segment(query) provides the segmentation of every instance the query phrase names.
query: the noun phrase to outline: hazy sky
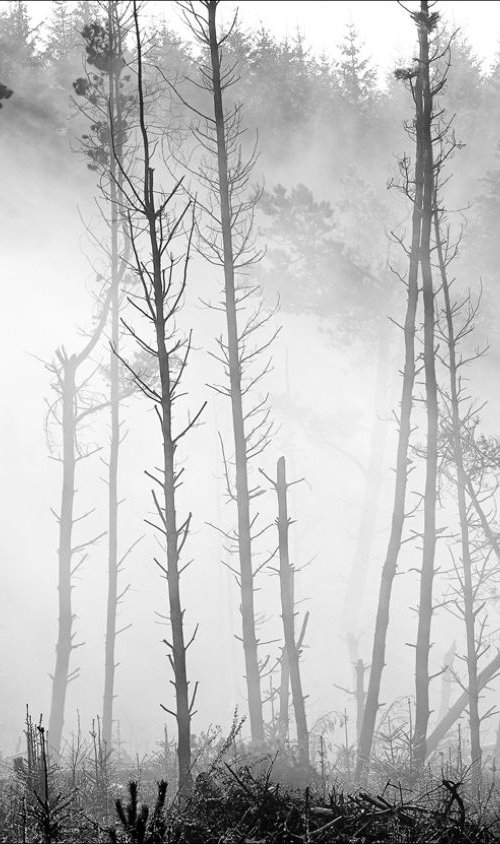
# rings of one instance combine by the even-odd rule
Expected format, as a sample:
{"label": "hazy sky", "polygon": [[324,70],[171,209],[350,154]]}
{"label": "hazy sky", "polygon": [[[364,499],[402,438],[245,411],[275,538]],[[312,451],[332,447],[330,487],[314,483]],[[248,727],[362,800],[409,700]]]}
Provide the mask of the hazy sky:
{"label": "hazy sky", "polygon": [[[249,27],[255,28],[262,24],[279,36],[293,36],[298,26],[315,52],[333,54],[337,44],[342,37],[345,24],[352,21],[359,30],[375,63],[382,68],[389,70],[398,57],[408,55],[414,48],[414,31],[410,20],[395,0],[357,0],[353,2],[338,0],[245,0],[237,3],[232,0],[225,0],[222,7],[227,7],[224,17],[230,18],[235,8],[239,6],[241,21]],[[500,3],[489,0],[477,0],[473,3],[456,0],[442,0],[439,5],[442,14],[456,26],[462,27],[484,65],[488,66],[497,51],[500,41]],[[178,25],[179,13],[173,0],[153,0],[148,5],[167,18],[174,28]],[[51,3],[47,0],[40,2],[27,2],[34,22],[42,22],[49,15]]]}

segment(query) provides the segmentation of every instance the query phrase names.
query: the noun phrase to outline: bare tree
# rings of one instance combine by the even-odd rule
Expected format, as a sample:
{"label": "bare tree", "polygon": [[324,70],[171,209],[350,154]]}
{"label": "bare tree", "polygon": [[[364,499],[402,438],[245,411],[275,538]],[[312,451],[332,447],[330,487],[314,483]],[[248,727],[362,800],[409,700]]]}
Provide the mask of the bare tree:
{"label": "bare tree", "polygon": [[[289,545],[288,534],[291,521],[288,515],[287,489],[298,481],[287,482],[285,457],[280,457],[277,464],[277,478],[275,482],[261,470],[261,472],[273,486],[277,494],[278,504],[278,515],[277,522],[279,542],[279,572],[282,619],[285,645],[282,656],[282,675],[280,693],[280,726],[285,721],[284,708],[288,709],[288,681],[290,683],[296,726],[299,764],[305,767],[309,766],[309,737],[300,670],[300,648],[305,632],[304,627],[299,638],[300,645],[296,640],[295,629],[294,570],[289,559]],[[285,719],[288,721],[288,711]]]}
{"label": "bare tree", "polygon": [[203,123],[193,128],[194,135],[205,154],[198,169],[190,168],[206,189],[207,199],[198,201],[208,220],[208,231],[200,233],[203,253],[210,262],[224,269],[224,292],[222,302],[216,307],[224,312],[226,320],[226,338],[219,337],[217,358],[224,368],[229,386],[216,385],[214,389],[231,399],[235,480],[231,478],[230,461],[223,447],[223,457],[229,498],[237,504],[237,529],[234,533],[224,532],[230,553],[236,545],[239,558],[239,571],[232,568],[240,587],[243,643],[251,734],[253,741],[264,742],[261,682],[263,664],[259,661],[255,606],[255,574],[265,563],[255,567],[253,542],[263,532],[256,527],[257,515],[252,513],[252,500],[262,492],[258,486],[253,486],[249,477],[249,464],[267,445],[273,428],[267,395],[258,398],[249,407],[245,402],[271,367],[269,359],[259,367],[260,356],[268,350],[278,331],[272,332],[271,337],[259,342],[259,331],[270,322],[274,313],[266,311],[260,299],[242,324],[242,312],[259,296],[259,288],[245,280],[244,272],[261,257],[253,248],[252,227],[257,196],[249,190],[249,183],[256,157],[255,148],[246,159],[241,148],[241,107],[237,105],[225,110],[224,95],[236,81],[235,67],[223,65],[222,48],[229,34],[218,35],[216,17],[219,0],[198,0],[198,2],[179,2],[187,22],[210,62],[201,64],[202,87],[207,91],[212,102],[212,114],[193,109]]}
{"label": "bare tree", "polygon": [[456,643],[455,640],[446,652],[443,658],[441,674],[441,687],[440,702],[438,714],[438,722],[446,715],[450,707],[451,695],[453,679],[453,675],[452,671],[455,658]]}
{"label": "bare tree", "polygon": [[[413,180],[409,174],[409,161],[405,158],[401,163],[404,182],[403,188],[413,203],[411,248],[407,250],[409,265],[407,277],[404,281],[407,291],[407,302],[404,326],[405,358],[399,420],[399,433],[396,464],[396,474],[391,529],[386,555],[382,571],[374,636],[370,674],[358,747],[356,778],[360,779],[366,772],[370,757],[379,702],[381,680],[384,667],[392,588],[396,574],[406,514],[406,496],[413,396],[416,369],[415,362],[415,333],[418,296],[418,272],[419,268],[424,180],[424,159],[422,138],[420,131],[423,107],[423,91],[424,57],[422,54],[411,88],[416,110],[416,154]],[[425,48],[421,43],[420,50]]]}
{"label": "bare tree", "polygon": [[[83,423],[94,413],[108,405],[107,399],[97,400],[88,385],[99,366],[80,376],[81,367],[88,361],[99,340],[108,317],[110,302],[110,291],[99,305],[100,313],[93,331],[85,345],[79,353],[68,354],[63,346],[57,350],[54,362],[46,365],[53,378],[53,388],[57,397],[49,406],[47,421],[49,437],[52,422],[61,428],[62,447],[60,455],[55,457],[62,465],[62,479],[61,502],[59,513],[54,513],[58,523],[59,540],[58,555],[58,628],[55,669],[52,678],[52,693],[49,723],[49,739],[51,749],[56,756],[60,755],[64,721],[67,690],[69,682],[78,676],[78,669],[70,670],[71,652],[80,645],[75,643],[74,616],[72,601],[72,591],[74,587],[74,577],[85,561],[88,548],[104,535],[103,533],[86,541],[76,543],[74,536],[75,524],[87,518],[94,510],[75,516],[74,510],[76,489],[75,480],[78,463],[94,454],[97,448],[80,446],[79,432]],[[79,556],[78,562],[74,562],[75,556]]]}
{"label": "bare tree", "polygon": [[426,756],[425,744],[429,714],[429,658],[431,622],[433,610],[433,589],[436,536],[438,401],[435,356],[435,332],[434,293],[431,260],[431,236],[433,221],[435,167],[433,159],[433,144],[440,136],[433,137],[434,101],[446,82],[447,69],[431,81],[430,67],[445,54],[435,50],[431,57],[429,50],[429,36],[436,29],[438,14],[430,11],[434,4],[421,0],[419,12],[410,13],[418,29],[419,53],[413,68],[396,70],[396,75],[408,82],[415,107],[415,118],[412,126],[406,127],[416,143],[415,174],[410,178],[409,161],[406,157],[401,162],[403,177],[402,189],[413,204],[411,248],[407,252],[409,259],[408,286],[408,304],[405,325],[405,363],[396,474],[396,492],[389,546],[383,571],[373,648],[372,664],[358,755],[357,776],[361,774],[369,758],[377,712],[389,617],[390,595],[400,549],[405,515],[406,486],[408,467],[412,397],[415,379],[415,325],[418,296],[419,267],[421,272],[423,299],[423,366],[425,377],[425,400],[427,419],[425,450],[425,475],[423,544],[415,667],[416,708],[413,741],[413,755],[418,770]]}
{"label": "bare tree", "polygon": [[461,309],[452,303],[447,270],[447,262],[441,232],[441,221],[436,198],[436,210],[434,216],[435,233],[437,253],[445,306],[446,336],[450,382],[449,390],[450,434],[455,472],[457,504],[460,529],[461,558],[462,568],[460,575],[455,564],[454,566],[458,579],[458,595],[454,605],[463,615],[466,632],[466,639],[469,706],[469,717],[472,761],[476,778],[481,765],[481,753],[478,680],[478,654],[482,649],[484,643],[476,641],[476,623],[477,611],[473,578],[473,551],[471,544],[466,487],[467,486],[462,443],[462,435],[463,427],[461,409],[463,388],[459,374],[461,366],[457,356],[457,342],[465,337],[473,328],[473,311],[469,310],[462,326],[456,326],[457,317]]}
{"label": "bare tree", "polygon": [[438,398],[436,373],[434,292],[431,261],[431,237],[433,220],[435,175],[432,132],[434,99],[445,84],[446,73],[431,85],[430,71],[431,61],[436,61],[436,54],[430,59],[429,46],[429,37],[435,29],[438,18],[437,14],[428,12],[432,4],[422,0],[419,13],[412,15],[418,29],[419,47],[419,75],[422,87],[420,103],[417,107],[417,128],[422,146],[422,174],[423,182],[421,234],[419,254],[422,282],[423,308],[423,354],[427,423],[425,451],[425,471],[423,545],[415,663],[415,724],[413,740],[414,759],[418,770],[423,764],[426,756],[425,745],[430,710],[429,705],[429,660],[431,625],[433,610],[433,588],[437,531],[436,524],[437,483]]}
{"label": "bare tree", "polygon": [[[429,735],[426,742],[426,753],[427,757],[434,752],[439,744],[446,735],[469,704],[469,692],[467,688],[451,706],[446,714],[439,722]],[[493,678],[497,676],[500,671],[500,653],[497,653],[477,675],[477,691],[481,692]]]}
{"label": "bare tree", "polygon": [[[121,358],[139,389],[153,404],[160,424],[162,440],[162,463],[156,473],[146,472],[156,485],[152,492],[157,521],[146,520],[165,538],[166,563],[155,559],[167,582],[171,638],[163,640],[168,648],[175,692],[175,710],[163,705],[164,709],[176,718],[178,735],[177,749],[180,788],[188,788],[190,780],[191,758],[191,722],[197,687],[190,694],[187,676],[187,651],[197,631],[186,641],[180,589],[181,555],[189,533],[191,513],[181,522],[177,512],[177,491],[183,469],[177,467],[176,452],[180,441],[196,424],[202,412],[204,405],[180,427],[175,426],[173,408],[179,396],[181,380],[186,368],[191,347],[191,333],[185,339],[176,332],[175,319],[181,305],[186,287],[195,215],[186,234],[183,226],[189,215],[191,203],[186,202],[178,213],[174,207],[182,182],[175,183],[169,193],[163,193],[155,181],[155,157],[158,153],[158,133],[151,128],[146,112],[143,53],[143,46],[137,1],[133,1],[133,24],[135,33],[137,101],[138,105],[138,157],[142,165],[142,172],[134,177],[116,162],[122,176],[121,201],[128,220],[134,270],[140,284],[142,298],[129,297],[129,301],[136,311],[147,320],[153,337],[140,336],[129,322],[121,321],[154,365],[155,375],[151,376]],[[176,257],[173,252],[174,241],[182,235],[186,237],[184,254]]]}
{"label": "bare tree", "polygon": [[450,156],[458,145],[452,135],[447,139],[447,148],[437,163],[434,226],[437,262],[443,295],[442,319],[444,324],[438,326],[447,354],[440,357],[448,372],[449,386],[441,391],[445,409],[441,428],[441,471],[451,483],[458,510],[460,563],[456,559],[451,547],[453,584],[448,604],[452,612],[464,622],[466,635],[466,649],[467,683],[461,682],[454,671],[456,678],[468,696],[469,723],[474,781],[479,786],[481,774],[481,732],[479,666],[481,659],[489,650],[488,633],[488,599],[495,594],[498,580],[498,559],[494,559],[497,546],[494,525],[495,509],[490,513],[486,503],[494,500],[497,484],[490,485],[489,477],[498,465],[498,444],[482,438],[478,443],[475,435],[481,407],[471,399],[463,369],[484,354],[485,349],[477,348],[469,355],[460,349],[474,331],[480,304],[480,297],[474,304],[470,292],[453,300],[451,292],[455,280],[449,278],[449,269],[458,254],[461,237],[455,243],[451,243],[450,226],[440,200],[441,159]]}
{"label": "bare tree", "polygon": [[109,181],[111,220],[111,314],[110,338],[112,347],[109,364],[110,372],[110,443],[108,477],[108,586],[106,624],[102,735],[107,748],[112,749],[112,734],[116,660],[117,610],[127,588],[119,592],[118,579],[124,558],[118,559],[118,509],[119,505],[118,484],[119,449],[121,440],[119,350],[120,337],[119,322],[120,318],[121,288],[125,269],[120,259],[119,231],[123,228],[118,202],[121,197],[122,178],[116,163],[117,156],[123,164],[124,128],[122,83],[124,24],[124,13],[120,11],[117,3],[107,1],[107,22],[108,48],[111,59],[107,67],[109,106],[109,120],[114,141],[109,150],[110,177]]}

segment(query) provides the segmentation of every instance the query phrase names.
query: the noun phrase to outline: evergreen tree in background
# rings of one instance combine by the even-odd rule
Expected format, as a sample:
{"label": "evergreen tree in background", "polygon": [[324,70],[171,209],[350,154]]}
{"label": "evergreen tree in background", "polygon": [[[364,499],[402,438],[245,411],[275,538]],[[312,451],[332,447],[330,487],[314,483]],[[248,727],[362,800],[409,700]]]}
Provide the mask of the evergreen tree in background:
{"label": "evergreen tree in background", "polygon": [[52,9],[45,28],[44,39],[44,58],[50,77],[50,85],[53,93],[60,100],[61,110],[61,117],[63,121],[68,107],[67,103],[71,93],[71,80],[82,73],[83,61],[83,43],[81,34],[84,28],[98,12],[98,4],[93,2],[81,3],[70,3],[65,0],[52,0]]}
{"label": "evergreen tree in background", "polygon": [[359,35],[353,23],[349,23],[346,28],[345,37],[339,46],[341,57],[337,64],[336,70],[340,88],[344,97],[349,104],[361,109],[365,107],[376,94],[377,74],[375,68],[371,66],[369,59],[363,56],[363,46],[359,39]]}
{"label": "evergreen tree in background", "polygon": [[9,99],[16,89],[16,98],[13,112],[10,119],[11,125],[21,118],[22,113],[27,105],[24,92],[31,82],[35,81],[33,72],[36,68],[39,61],[36,49],[35,30],[31,29],[26,3],[18,1],[7,4],[2,4],[8,8],[0,10],[0,108],[2,105],[1,101]]}

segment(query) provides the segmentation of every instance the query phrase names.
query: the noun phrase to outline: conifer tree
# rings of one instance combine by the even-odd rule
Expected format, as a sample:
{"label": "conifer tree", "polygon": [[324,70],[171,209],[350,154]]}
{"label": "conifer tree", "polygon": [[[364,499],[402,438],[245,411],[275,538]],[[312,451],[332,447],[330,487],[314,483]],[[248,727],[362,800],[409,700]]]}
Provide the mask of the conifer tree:
{"label": "conifer tree", "polygon": [[346,100],[352,105],[358,108],[363,108],[374,95],[376,87],[376,72],[367,57],[363,57],[362,45],[354,23],[349,23],[346,28],[347,30],[343,40],[339,46],[341,57],[336,70],[341,91]]}

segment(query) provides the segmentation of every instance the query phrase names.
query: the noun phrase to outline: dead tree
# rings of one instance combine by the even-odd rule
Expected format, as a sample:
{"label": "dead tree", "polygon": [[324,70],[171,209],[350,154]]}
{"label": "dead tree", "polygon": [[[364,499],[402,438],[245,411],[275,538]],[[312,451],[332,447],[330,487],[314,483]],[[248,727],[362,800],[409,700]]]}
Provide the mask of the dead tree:
{"label": "dead tree", "polygon": [[[169,193],[163,193],[155,181],[155,156],[158,152],[157,137],[151,138],[146,111],[142,36],[140,27],[138,4],[133,0],[133,24],[135,35],[138,124],[137,155],[143,170],[135,176],[126,171],[116,159],[122,177],[121,202],[127,215],[133,260],[132,264],[142,292],[141,300],[129,296],[129,302],[139,314],[147,320],[152,336],[140,336],[131,324],[122,320],[126,329],[149,359],[154,362],[155,372],[153,377],[120,358],[130,373],[136,385],[153,404],[161,428],[162,459],[160,468],[147,474],[155,484],[152,494],[158,521],[145,520],[165,538],[166,562],[155,560],[167,581],[169,617],[171,637],[164,640],[169,650],[169,661],[173,671],[175,696],[175,711],[162,704],[162,708],[176,718],[178,737],[177,749],[180,787],[187,788],[190,781],[191,755],[191,722],[197,687],[190,693],[187,675],[187,651],[197,631],[186,641],[184,619],[180,589],[181,555],[189,533],[191,513],[181,522],[177,512],[177,491],[183,469],[177,467],[176,454],[180,442],[196,424],[202,412],[204,405],[180,427],[174,427],[173,408],[179,396],[181,381],[186,368],[191,347],[191,332],[187,338],[181,337],[176,330],[175,322],[186,288],[194,220],[194,216],[186,234],[183,230],[192,204],[187,201],[179,212],[174,206],[179,197],[181,182],[175,183]],[[173,253],[174,240],[185,236],[185,248],[182,255],[175,257]]]}
{"label": "dead tree", "polygon": [[440,704],[438,714],[438,722],[443,719],[450,707],[451,695],[453,679],[452,669],[455,658],[456,642],[454,641],[443,657],[441,676],[441,687]]}
{"label": "dead tree", "polygon": [[478,680],[478,656],[484,644],[476,638],[476,621],[479,608],[476,604],[476,589],[473,580],[474,575],[473,550],[471,542],[467,495],[467,476],[465,468],[462,438],[463,434],[462,406],[464,399],[460,373],[462,362],[457,356],[457,345],[473,328],[474,311],[469,309],[461,326],[456,324],[462,308],[451,300],[447,266],[452,257],[446,255],[441,230],[442,221],[436,197],[436,207],[434,218],[436,249],[444,300],[444,315],[446,322],[446,339],[448,354],[447,364],[449,372],[449,434],[454,466],[456,496],[460,529],[461,573],[453,563],[458,579],[458,593],[453,605],[462,616],[465,623],[469,704],[469,719],[472,761],[477,779],[481,764],[481,751]]}
{"label": "dead tree", "polygon": [[[431,753],[435,751],[439,744],[446,735],[469,704],[469,692],[467,688],[457,699],[449,709],[445,716],[439,722],[429,735],[426,744],[426,756],[429,757]],[[477,681],[477,687],[479,693],[500,673],[500,653],[497,653],[478,674]]]}
{"label": "dead tree", "polygon": [[401,406],[395,501],[388,551],[383,569],[374,641],[371,670],[358,755],[357,772],[358,778],[368,761],[373,739],[385,653],[385,644],[388,626],[390,597],[402,540],[404,521],[410,435],[411,410],[415,377],[415,326],[418,295],[418,276],[420,267],[423,293],[423,365],[425,376],[425,399],[427,418],[425,453],[426,480],[425,478],[423,545],[415,668],[416,707],[413,741],[415,763],[420,768],[426,756],[425,743],[429,713],[429,659],[436,534],[438,407],[435,355],[435,328],[434,295],[431,260],[431,236],[433,217],[434,181],[433,142],[434,99],[445,84],[446,72],[431,83],[430,65],[442,57],[435,52],[429,57],[429,35],[436,29],[438,14],[429,12],[429,2],[422,0],[419,11],[411,15],[418,29],[419,56],[412,68],[395,71],[397,76],[408,82],[415,108],[414,123],[407,128],[416,145],[415,172],[411,179],[408,158],[402,161],[403,182],[402,189],[413,204],[411,248],[407,252],[409,259],[408,277],[405,281],[408,291],[408,304],[405,325],[405,366],[403,376],[403,398]]}
{"label": "dead tree", "polygon": [[[82,447],[79,442],[79,434],[82,425],[91,415],[107,406],[107,399],[96,400],[89,388],[89,382],[99,366],[82,378],[81,367],[88,361],[102,334],[109,313],[110,297],[109,291],[104,301],[100,303],[100,313],[95,327],[88,341],[79,353],[68,354],[63,347],[57,350],[55,361],[46,367],[52,375],[56,399],[49,406],[47,421],[49,434],[51,423],[56,423],[61,429],[62,448],[60,456],[55,457],[62,465],[62,484],[60,512],[54,514],[58,523],[59,540],[58,555],[58,627],[55,668],[52,677],[52,693],[49,722],[49,736],[50,748],[56,757],[60,755],[65,713],[66,697],[69,682],[78,676],[78,669],[70,670],[71,653],[80,644],[75,644],[74,617],[72,602],[72,591],[74,587],[74,577],[85,561],[88,548],[104,535],[104,532],[89,540],[76,543],[74,536],[75,524],[87,518],[94,510],[75,516],[74,510],[76,489],[75,480],[78,462],[93,455],[98,448]],[[75,564],[74,559],[76,555],[81,555]]]}
{"label": "dead tree", "polygon": [[[299,764],[305,767],[309,766],[309,738],[300,671],[300,647],[296,641],[295,630],[294,568],[290,563],[288,534],[291,521],[288,515],[287,490],[295,482],[287,483],[285,457],[280,457],[277,464],[277,480],[273,480],[260,470],[276,490],[278,502],[278,514],[277,523],[279,542],[279,570],[281,609],[284,637],[284,652],[282,658],[286,657],[286,667],[282,667],[282,680],[280,692],[280,721],[283,714],[285,691],[284,687],[286,681],[286,706],[288,706],[288,677],[290,683],[296,726]],[[299,637],[302,643],[304,630]]]}
{"label": "dead tree", "polygon": [[421,236],[419,254],[422,283],[423,307],[423,355],[427,424],[425,451],[425,472],[423,545],[415,661],[415,724],[413,740],[413,754],[417,769],[421,768],[426,757],[425,744],[430,711],[429,702],[429,688],[430,684],[429,661],[431,626],[433,607],[433,589],[437,532],[436,527],[438,440],[438,397],[436,373],[434,292],[431,261],[431,237],[433,221],[435,175],[432,132],[434,99],[445,84],[446,73],[431,85],[430,72],[431,60],[429,50],[429,37],[435,29],[438,18],[436,13],[430,14],[428,0],[422,0],[419,13],[412,15],[418,28],[419,48],[419,75],[421,79],[421,110],[417,112],[417,131],[420,135],[422,147],[422,170],[423,186]]}
{"label": "dead tree", "polygon": [[[498,583],[498,532],[494,525],[496,510],[493,500],[498,488],[497,474],[500,467],[500,454],[498,442],[475,437],[479,407],[471,403],[465,383],[460,374],[462,367],[477,357],[477,350],[469,357],[457,352],[457,344],[471,332],[477,308],[468,296],[450,304],[454,328],[455,358],[460,429],[460,447],[463,467],[462,482],[466,492],[466,524],[459,519],[459,542],[461,561],[453,559],[451,572],[456,582],[443,603],[465,622],[467,649],[472,646],[472,632],[474,636],[475,657],[472,661],[472,672],[467,651],[463,659],[467,666],[467,680],[461,681],[457,671],[453,669],[453,677],[463,689],[462,693],[452,705],[442,706],[437,724],[429,735],[426,745],[426,758],[431,755],[465,709],[470,706],[470,698],[479,699],[480,694],[499,673],[500,665],[498,653],[481,669],[480,662],[490,649],[488,638],[486,609],[489,598],[497,593]],[[458,419],[453,419],[451,390],[443,387],[441,393],[446,411],[443,415],[440,437],[440,471],[451,485],[454,502],[458,503],[458,472],[456,464],[456,442],[453,431]],[[481,716],[475,710],[473,702],[471,726],[475,734],[472,755],[480,751],[480,737],[478,733],[481,720],[491,715],[491,709]],[[453,259],[456,248],[440,233],[445,265]],[[449,331],[447,326],[445,301],[443,306],[444,324],[438,328],[444,346],[448,349]],[[450,350],[440,356],[450,375]],[[476,781],[479,780],[479,765],[476,765]],[[447,285],[449,290],[451,283],[447,278],[443,286]],[[490,563],[493,552],[496,558],[495,563]],[[445,664],[451,660],[448,652]],[[468,686],[472,675],[472,687]],[[470,619],[471,609],[474,623]]]}
{"label": "dead tree", "polygon": [[122,434],[120,398],[122,389],[118,356],[120,349],[120,313],[123,302],[123,287],[127,267],[128,237],[120,205],[122,177],[116,159],[124,168],[129,115],[134,102],[127,85],[128,71],[124,55],[124,41],[130,26],[130,3],[105,1],[100,4],[104,19],[92,21],[83,28],[82,35],[86,47],[87,75],[76,80],[73,87],[79,98],[79,109],[91,123],[91,131],[82,137],[82,149],[89,161],[89,167],[99,174],[101,191],[105,204],[100,214],[109,230],[109,247],[104,247],[111,293],[109,337],[113,351],[109,352],[110,441],[108,467],[108,571],[102,737],[108,751],[112,746],[112,735],[117,635],[126,628],[117,629],[117,617],[118,607],[128,588],[119,589],[119,577],[127,552],[119,558],[118,484],[119,452]]}
{"label": "dead tree", "polygon": [[110,231],[111,237],[111,290],[110,337],[112,348],[109,361],[110,403],[110,436],[108,478],[108,584],[105,645],[105,666],[102,731],[103,741],[108,749],[112,749],[112,736],[115,675],[116,666],[117,610],[126,589],[119,591],[118,581],[123,559],[119,560],[118,545],[118,510],[119,506],[118,481],[119,452],[121,437],[120,406],[120,382],[119,363],[121,287],[123,281],[125,266],[120,259],[119,233],[123,228],[119,207],[122,178],[116,163],[117,156],[123,164],[123,152],[125,127],[123,114],[122,71],[125,64],[123,58],[123,21],[116,4],[107,1],[107,19],[108,49],[112,58],[107,68],[109,103],[108,108],[109,120],[114,141],[109,150]]}
{"label": "dead tree", "polygon": [[414,175],[412,180],[408,173],[409,162],[405,158],[401,164],[404,181],[403,188],[413,203],[411,248],[407,250],[409,265],[407,277],[404,281],[407,291],[407,302],[404,328],[405,358],[399,420],[399,434],[397,451],[394,499],[390,535],[381,578],[373,644],[370,674],[359,741],[355,776],[359,780],[366,774],[371,752],[379,703],[381,680],[384,667],[392,588],[396,574],[406,514],[406,496],[413,396],[415,377],[415,331],[418,300],[418,274],[420,255],[424,177],[423,163],[424,159],[421,134],[418,130],[421,125],[423,106],[423,61],[419,61],[418,72],[412,78],[412,91],[416,112],[416,150]]}
{"label": "dead tree", "polygon": [[[245,273],[261,256],[253,249],[252,226],[257,196],[249,190],[249,183],[256,157],[255,148],[246,159],[241,148],[242,127],[240,105],[225,109],[224,94],[236,82],[235,67],[223,65],[222,48],[229,34],[218,35],[216,16],[219,0],[198,0],[198,2],[179,2],[187,22],[207,57],[200,67],[202,81],[194,83],[207,91],[211,101],[205,112],[193,109],[203,123],[192,128],[194,135],[204,154],[199,168],[187,167],[206,190],[206,199],[197,199],[208,221],[207,230],[200,233],[202,251],[211,263],[222,267],[224,275],[223,301],[215,307],[225,313],[226,337],[218,339],[217,359],[222,365],[229,385],[214,385],[215,389],[231,401],[235,483],[231,477],[230,460],[223,447],[224,467],[229,498],[237,504],[237,530],[225,534],[230,553],[236,545],[240,570],[232,569],[238,581],[241,597],[242,633],[251,735],[253,741],[264,742],[261,684],[262,665],[259,661],[255,606],[255,575],[264,565],[255,566],[254,540],[262,533],[255,525],[256,515],[252,514],[252,501],[262,490],[252,485],[249,475],[249,463],[267,446],[273,427],[267,395],[258,398],[249,406],[249,397],[270,368],[269,359],[259,367],[260,356],[268,350],[278,331],[271,332],[271,337],[259,342],[259,331],[270,322],[275,312],[266,312],[259,297],[260,289],[245,278]],[[257,298],[257,303],[243,321],[242,314]],[[186,99],[177,91],[184,104]]]}
{"label": "dead tree", "polygon": [[[449,599],[449,609],[465,623],[467,682],[458,681],[468,696],[469,724],[474,781],[479,786],[481,774],[481,716],[479,710],[479,663],[489,649],[487,633],[488,614],[486,609],[489,596],[495,594],[498,578],[498,559],[494,564],[490,560],[497,548],[496,532],[493,527],[495,511],[489,513],[485,504],[495,496],[497,481],[488,489],[488,473],[498,471],[498,444],[482,440],[477,442],[475,433],[481,408],[471,397],[462,370],[483,355],[485,349],[476,348],[472,354],[462,353],[461,346],[473,333],[481,299],[473,304],[470,292],[459,298],[452,299],[451,291],[454,280],[449,278],[449,268],[458,254],[460,237],[455,244],[451,242],[450,227],[440,199],[441,162],[437,161],[434,221],[436,255],[443,296],[442,319],[439,329],[446,353],[440,357],[448,373],[449,385],[441,391],[446,410],[442,424],[441,441],[441,469],[447,480],[451,481],[453,494],[457,504],[460,542],[460,562],[456,561],[452,548],[452,573],[456,582]],[[457,146],[452,134],[442,140],[447,144],[440,160],[451,155]]]}

